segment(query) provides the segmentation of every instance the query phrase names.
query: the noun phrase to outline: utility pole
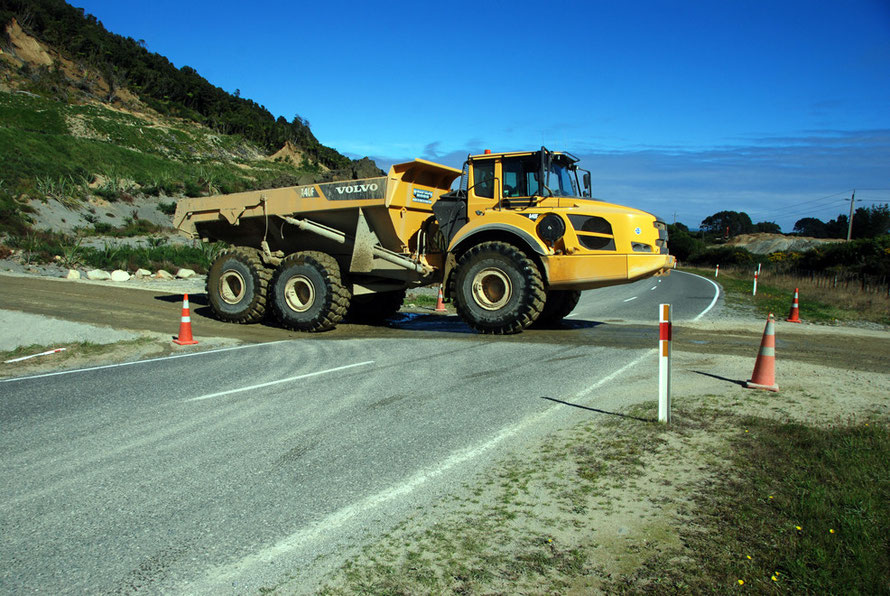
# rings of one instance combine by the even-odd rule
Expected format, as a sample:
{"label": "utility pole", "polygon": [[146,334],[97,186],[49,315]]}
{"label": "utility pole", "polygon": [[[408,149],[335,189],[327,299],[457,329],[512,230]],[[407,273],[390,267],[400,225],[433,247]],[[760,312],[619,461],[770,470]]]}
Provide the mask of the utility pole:
{"label": "utility pole", "polygon": [[854,213],[855,195],[855,189],[854,189],[850,200],[851,202],[848,227],[848,232],[846,240],[848,243],[851,239],[853,217]]}

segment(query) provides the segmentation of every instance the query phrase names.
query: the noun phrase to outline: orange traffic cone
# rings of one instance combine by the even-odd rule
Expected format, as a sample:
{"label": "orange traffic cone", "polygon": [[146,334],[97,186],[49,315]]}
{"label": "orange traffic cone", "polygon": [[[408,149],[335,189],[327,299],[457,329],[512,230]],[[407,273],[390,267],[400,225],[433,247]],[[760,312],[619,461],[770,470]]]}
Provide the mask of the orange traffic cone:
{"label": "orange traffic cone", "polygon": [[437,304],[435,310],[437,312],[448,312],[444,304],[443,290],[441,284],[438,291]]}
{"label": "orange traffic cone", "polygon": [[181,345],[191,345],[199,343],[198,341],[194,340],[192,334],[189,309],[188,294],[184,294],[181,319],[179,334],[177,338],[172,342]]}
{"label": "orange traffic cone", "polygon": [[794,294],[792,305],[787,319],[786,317],[787,322],[801,323],[801,320],[799,318],[799,309],[798,288],[796,288]]}
{"label": "orange traffic cone", "polygon": [[744,386],[748,388],[760,389],[778,392],[779,388],[775,381],[775,348],[774,317],[772,313],[769,313],[760,349],[755,364],[754,370],[752,374],[752,379],[746,382]]}

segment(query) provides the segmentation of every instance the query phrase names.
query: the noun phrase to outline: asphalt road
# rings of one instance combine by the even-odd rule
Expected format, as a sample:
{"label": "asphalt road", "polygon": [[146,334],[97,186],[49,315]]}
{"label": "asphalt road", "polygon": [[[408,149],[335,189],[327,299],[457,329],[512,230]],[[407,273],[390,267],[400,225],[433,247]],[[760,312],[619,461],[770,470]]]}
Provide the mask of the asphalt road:
{"label": "asphalt road", "polygon": [[[560,401],[611,411],[646,396],[601,397],[621,374],[652,374],[658,302],[676,301],[675,320],[692,320],[714,305],[716,288],[703,278],[675,273],[669,277],[587,293],[565,326],[502,339],[475,335],[454,317],[407,315],[387,327],[342,326],[329,334],[302,335],[262,325],[240,326],[220,323],[196,314],[194,326],[206,335],[231,335],[263,343],[118,366],[0,381],[0,593],[251,593],[289,579],[289,587],[310,591],[326,569],[418,507],[424,507],[468,481],[503,449],[517,449],[582,414]],[[132,329],[151,328],[177,311],[176,297],[122,290],[94,292],[94,286],[70,284],[71,292],[28,281],[29,300],[20,300],[8,284],[0,285],[1,306],[70,317],[92,323],[99,312],[113,325]],[[615,319],[642,323],[609,326]]]}

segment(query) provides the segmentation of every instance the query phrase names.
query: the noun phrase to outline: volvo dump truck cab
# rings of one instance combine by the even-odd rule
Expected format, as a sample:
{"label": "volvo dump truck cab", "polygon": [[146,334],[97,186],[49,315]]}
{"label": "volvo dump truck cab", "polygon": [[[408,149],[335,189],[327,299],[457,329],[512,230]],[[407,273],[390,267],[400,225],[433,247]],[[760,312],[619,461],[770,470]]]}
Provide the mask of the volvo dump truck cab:
{"label": "volvo dump truck cab", "polygon": [[242,323],[257,322],[269,314],[287,328],[309,331],[329,329],[347,317],[368,320],[387,318],[398,310],[408,288],[442,283],[446,299],[454,302],[458,315],[477,332],[498,334],[517,333],[536,322],[552,324],[572,312],[583,290],[624,283],[669,272],[675,261],[668,253],[666,225],[649,213],[591,198],[589,173],[578,168],[575,156],[542,148],[537,151],[470,155],[461,170],[420,159],[392,166],[387,176],[257,191],[178,201],[173,225],[189,237],[224,241],[234,246],[212,262],[207,279],[208,300],[220,319]]}

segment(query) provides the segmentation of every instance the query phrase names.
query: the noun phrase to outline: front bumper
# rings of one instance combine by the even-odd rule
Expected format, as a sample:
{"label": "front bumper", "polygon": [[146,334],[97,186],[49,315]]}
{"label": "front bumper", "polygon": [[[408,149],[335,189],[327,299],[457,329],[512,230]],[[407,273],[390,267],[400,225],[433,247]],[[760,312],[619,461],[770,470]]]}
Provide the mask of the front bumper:
{"label": "front bumper", "polygon": [[585,290],[631,282],[657,275],[668,275],[675,266],[676,260],[674,256],[665,254],[622,254],[576,255],[559,255],[542,257],[546,273],[549,288],[559,290]]}

